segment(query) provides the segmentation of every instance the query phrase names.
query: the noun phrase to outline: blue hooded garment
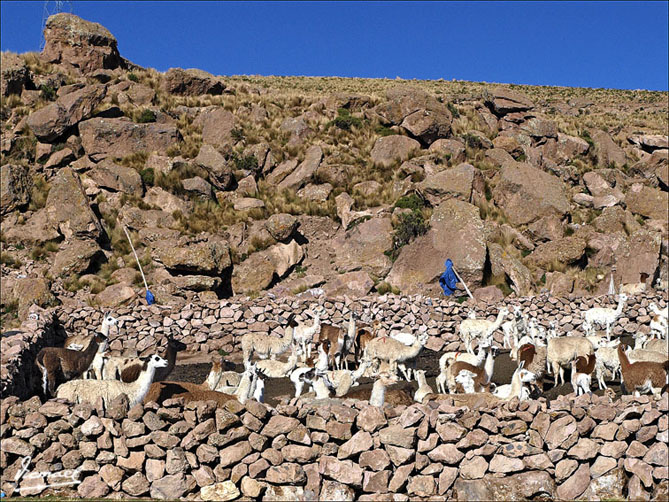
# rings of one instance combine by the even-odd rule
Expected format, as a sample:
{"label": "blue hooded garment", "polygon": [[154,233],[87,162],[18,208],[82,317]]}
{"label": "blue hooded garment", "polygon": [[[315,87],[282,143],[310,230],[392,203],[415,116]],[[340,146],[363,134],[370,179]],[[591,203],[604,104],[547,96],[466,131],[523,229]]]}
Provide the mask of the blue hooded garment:
{"label": "blue hooded garment", "polygon": [[453,270],[453,264],[451,260],[447,259],[445,263],[446,269],[439,278],[439,282],[446,296],[452,295],[456,288],[456,285],[458,281],[456,276]]}

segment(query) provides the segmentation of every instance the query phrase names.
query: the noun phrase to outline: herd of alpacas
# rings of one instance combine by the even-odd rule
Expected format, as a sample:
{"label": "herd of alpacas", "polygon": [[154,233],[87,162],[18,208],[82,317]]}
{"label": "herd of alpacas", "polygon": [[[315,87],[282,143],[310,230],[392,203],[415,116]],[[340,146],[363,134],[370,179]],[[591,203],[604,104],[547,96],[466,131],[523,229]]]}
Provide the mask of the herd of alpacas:
{"label": "herd of alpacas", "polygon": [[[215,358],[207,378],[200,384],[166,380],[175,365],[178,353],[187,347],[168,335],[164,350],[147,357],[111,356],[107,349],[110,328],[119,325],[111,313],[105,313],[99,332],[92,336],[69,336],[62,347],[46,347],[38,353],[36,365],[41,374],[43,396],[62,398],[74,403],[86,401],[106,407],[122,394],[127,395],[130,405],[179,397],[187,401],[213,400],[220,404],[235,399],[242,403],[252,398],[264,402],[265,380],[288,378],[295,387],[295,398],[337,398],[367,400],[374,406],[420,403],[452,397],[459,403],[484,401],[489,404],[516,398],[522,400],[541,395],[547,377],[551,375],[553,386],[565,383],[564,368],[570,368],[572,391],[577,395],[591,392],[593,374],[600,389],[607,389],[607,383],[619,378],[628,393],[650,393],[657,396],[669,386],[668,333],[668,313],[654,304],[649,306],[652,316],[649,333],[635,335],[633,348],[611,338],[611,330],[622,313],[627,297],[621,293],[617,308],[593,308],[583,313],[583,335],[559,333],[554,321],[545,329],[536,318],[528,318],[521,308],[501,308],[494,321],[476,318],[474,311],[458,325],[459,335],[466,348],[466,352],[445,352],[439,358],[439,374],[436,378],[437,393],[427,382],[425,370],[416,368],[417,358],[428,339],[426,326],[418,327],[415,334],[404,332],[381,333],[380,322],[362,323],[353,312],[340,327],[322,321],[326,310],[318,303],[308,312],[313,319],[311,323],[297,322],[293,313],[286,321],[282,336],[249,332],[241,337],[244,372],[233,371],[234,366],[220,357]],[[510,358],[518,364],[508,384],[496,385],[491,381],[499,349],[510,349]],[[403,379],[416,381],[418,387],[413,395],[403,389],[389,387]],[[363,377],[375,380],[371,388],[355,388]],[[495,346],[493,336],[498,329],[503,333],[502,347]],[[605,334],[597,335],[595,327],[601,328]]]}

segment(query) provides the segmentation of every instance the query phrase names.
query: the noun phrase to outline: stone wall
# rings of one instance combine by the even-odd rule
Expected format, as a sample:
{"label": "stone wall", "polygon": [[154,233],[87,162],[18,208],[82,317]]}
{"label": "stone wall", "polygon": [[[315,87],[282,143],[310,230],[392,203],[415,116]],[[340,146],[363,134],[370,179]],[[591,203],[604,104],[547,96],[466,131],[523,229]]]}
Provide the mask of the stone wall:
{"label": "stone wall", "polygon": [[[177,311],[161,306],[123,308],[114,312],[120,321],[119,333],[112,331],[110,348],[115,351],[136,351],[143,356],[152,352],[166,333],[172,332],[176,338],[187,344],[191,350],[206,353],[222,349],[230,353],[237,352],[242,335],[249,332],[271,332],[282,335],[285,321],[290,313],[298,313],[297,320],[312,322],[306,312],[317,300],[293,297],[276,299],[263,298],[241,302],[221,301],[217,303],[201,305],[190,304]],[[464,348],[457,334],[457,327],[473,307],[478,316],[494,320],[500,305],[489,305],[469,301],[460,304],[452,300],[417,296],[403,297],[389,295],[349,300],[324,300],[327,315],[321,320],[338,325],[348,323],[350,309],[362,314],[363,320],[381,319],[384,330],[399,329],[415,332],[420,325],[426,324],[430,338],[426,347],[432,350],[460,350]],[[615,300],[604,297],[553,298],[545,295],[506,301],[505,306],[520,305],[546,327],[550,321],[556,320],[561,333],[577,329],[581,334],[582,312],[594,306],[615,306]],[[617,335],[632,334],[638,331],[647,331],[650,318],[646,307],[651,301],[663,307],[667,300],[657,294],[632,297],[613,331]],[[89,307],[78,309],[62,307],[55,312],[68,333],[99,330],[103,313]],[[497,332],[498,342],[501,342],[501,333]]]}
{"label": "stone wall", "polygon": [[0,462],[4,492],[8,491],[24,456],[31,456],[30,472],[54,472],[70,469],[79,470],[79,485],[59,489],[43,488],[45,478],[28,477],[18,484],[21,495],[68,495],[91,498],[114,496],[172,499],[232,500],[241,494],[266,500],[444,500],[515,500],[539,497],[554,499],[665,499],[669,482],[667,447],[669,395],[665,393],[659,401],[628,396],[611,403],[607,397],[587,396],[554,400],[512,401],[489,410],[453,406],[452,400],[380,409],[363,402],[333,400],[306,402],[296,406],[281,405],[274,409],[251,400],[244,406],[233,400],[217,410],[213,402],[182,405],[180,398],[128,408],[124,395],[111,404],[104,415],[87,403],[74,406],[51,400],[42,405],[36,397],[23,402],[14,397],[3,400],[1,413],[2,443]]}

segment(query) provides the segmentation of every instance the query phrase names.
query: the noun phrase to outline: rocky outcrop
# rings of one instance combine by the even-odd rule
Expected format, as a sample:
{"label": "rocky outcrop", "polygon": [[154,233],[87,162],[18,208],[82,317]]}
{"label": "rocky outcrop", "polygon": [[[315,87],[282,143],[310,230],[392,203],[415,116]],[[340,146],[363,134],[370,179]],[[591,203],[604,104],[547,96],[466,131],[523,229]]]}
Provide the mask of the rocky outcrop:
{"label": "rocky outcrop", "polygon": [[497,205],[502,208],[512,224],[519,225],[531,223],[544,216],[554,215],[561,217],[569,211],[569,202],[565,194],[565,188],[562,182],[556,177],[525,163],[514,163],[504,164],[501,170],[499,180],[493,192],[494,199]]}
{"label": "rocky outcrop", "polygon": [[110,32],[100,24],[87,21],[68,13],[60,13],[48,18],[44,34],[45,42],[42,56],[47,62],[70,65],[86,73],[92,72],[99,69],[112,69],[125,65],[119,53],[116,40]]}
{"label": "rocky outcrop", "polygon": [[75,240],[70,242],[66,245],[56,254],[52,270],[55,275],[66,277],[75,274],[82,274],[88,270],[92,265],[101,263],[105,258],[103,251],[95,241],[89,240]]}
{"label": "rocky outcrop", "polygon": [[28,169],[21,165],[3,164],[0,168],[0,215],[4,215],[24,206],[29,202],[32,183],[28,175]]}
{"label": "rocky outcrop", "polygon": [[241,264],[234,267],[232,277],[232,288],[235,293],[244,294],[261,291],[268,288],[275,279],[283,277],[287,271],[300,262],[304,256],[304,249],[293,240],[286,244],[279,243],[264,251],[254,253]]}
{"label": "rocky outcrop", "polygon": [[480,171],[470,164],[463,163],[456,167],[428,175],[423,181],[417,184],[417,187],[429,202],[433,205],[438,205],[442,200],[452,197],[457,197],[467,202],[471,201],[473,189],[475,188],[481,194],[484,190],[484,181]]}
{"label": "rocky outcrop", "polygon": [[79,130],[83,147],[87,155],[96,162],[109,156],[120,158],[136,153],[144,153],[156,152],[163,155],[170,146],[174,145],[180,138],[179,132],[175,126],[170,124],[150,123],[141,124],[135,123],[125,118],[93,118],[79,123]]}
{"label": "rocky outcrop", "polygon": [[483,278],[483,270],[486,258],[486,248],[484,226],[476,206],[456,199],[448,199],[435,209],[430,220],[430,228],[426,234],[417,238],[411,243],[403,247],[386,280],[390,284],[406,294],[438,294],[441,290],[437,280],[443,271],[445,259],[450,258],[457,264],[458,273],[471,289],[480,286]]}
{"label": "rocky outcrop", "polygon": [[208,174],[208,178],[213,185],[222,190],[228,190],[231,186],[234,180],[232,170],[221,153],[216,150],[212,145],[203,144],[194,162],[205,170]]}
{"label": "rocky outcrop", "polygon": [[392,248],[392,225],[389,217],[382,218],[372,218],[357,225],[348,231],[342,232],[333,240],[332,245],[335,255],[335,266],[339,271],[348,272],[361,269],[377,277],[384,277],[388,272],[392,264],[385,252]]}
{"label": "rocky outcrop", "polygon": [[450,133],[452,118],[451,114],[447,107],[435,98],[419,88],[397,86],[387,90],[386,94],[387,102],[376,106],[375,111],[384,122],[393,125],[399,125],[409,134],[423,143],[428,145],[441,138],[447,138]]}
{"label": "rocky outcrop", "polygon": [[613,140],[606,132],[599,130],[591,131],[591,136],[595,146],[595,151],[597,162],[600,167],[607,167],[612,166],[618,168],[623,166],[627,161],[625,153]]}
{"label": "rocky outcrop", "polygon": [[102,234],[102,227],[96,215],[91,207],[78,175],[69,168],[64,168],[58,172],[51,182],[51,188],[47,197],[45,209],[49,224],[60,232],[67,239],[73,238],[98,240]]}
{"label": "rocky outcrop", "polygon": [[231,133],[235,126],[235,119],[233,114],[222,107],[215,106],[206,109],[200,113],[193,123],[196,127],[201,127],[202,131],[202,139],[204,144],[207,144],[219,149],[225,148],[230,146],[234,143]]}
{"label": "rocky outcrop", "polygon": [[134,169],[116,164],[110,160],[106,160],[96,165],[97,166],[85,174],[98,186],[113,191],[121,192],[141,197],[143,194],[143,185],[142,180],[138,172]]}
{"label": "rocky outcrop", "polygon": [[534,108],[534,103],[523,94],[500,87],[490,90],[484,97],[484,103],[498,116],[502,116],[511,113],[521,112],[530,110]]}
{"label": "rocky outcrop", "polygon": [[28,69],[24,60],[20,55],[4,51],[0,57],[1,65],[0,76],[0,95],[5,96],[12,94],[20,95],[27,86],[30,81]]}
{"label": "rocky outcrop", "polygon": [[206,72],[198,69],[190,69],[172,68],[165,73],[163,80],[163,87],[165,91],[173,94],[189,96],[197,96],[205,94],[216,95],[222,94],[225,89],[225,85],[221,80]]}
{"label": "rocky outcrop", "polygon": [[220,276],[226,268],[230,267],[231,263],[229,248],[226,242],[218,239],[212,239],[204,242],[184,242],[177,245],[170,243],[161,244],[154,249],[155,256],[167,269],[179,273],[190,273]]}
{"label": "rocky outcrop", "polygon": [[312,177],[318,168],[322,159],[323,155],[322,149],[318,145],[314,145],[307,150],[303,161],[277,185],[279,189],[288,189],[297,190],[307,183]]}
{"label": "rocky outcrop", "polygon": [[570,264],[582,259],[586,246],[586,241],[580,237],[574,236],[564,237],[564,238],[540,244],[527,258],[527,262],[544,269],[550,268],[553,264]]}
{"label": "rocky outcrop", "polygon": [[106,87],[101,85],[87,86],[77,91],[64,95],[51,104],[39,109],[28,116],[27,123],[30,128],[38,139],[43,142],[53,142],[81,121],[90,117],[95,109],[102,101],[106,94]]}
{"label": "rocky outcrop", "polygon": [[650,187],[637,183],[635,183],[628,191],[625,199],[628,209],[634,213],[639,214],[648,218],[666,221],[669,209],[669,192]]}
{"label": "rocky outcrop", "polygon": [[392,135],[380,138],[376,141],[370,153],[372,162],[383,167],[388,167],[408,159],[411,153],[420,149],[420,142],[405,136]]}

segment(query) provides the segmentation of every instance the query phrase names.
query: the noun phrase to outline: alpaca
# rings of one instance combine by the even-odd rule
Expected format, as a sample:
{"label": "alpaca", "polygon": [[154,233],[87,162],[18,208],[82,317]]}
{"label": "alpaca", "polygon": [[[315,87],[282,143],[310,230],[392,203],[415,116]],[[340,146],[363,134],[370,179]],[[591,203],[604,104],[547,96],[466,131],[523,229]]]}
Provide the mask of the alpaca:
{"label": "alpaca", "polygon": [[241,341],[244,362],[249,362],[255,352],[261,359],[269,358],[274,359],[290,348],[293,342],[294,330],[297,325],[294,319],[294,314],[291,314],[288,320],[288,326],[285,328],[283,337],[276,337],[266,334],[253,332],[244,334]]}
{"label": "alpaca", "polygon": [[658,315],[664,318],[665,319],[669,319],[669,306],[665,306],[665,309],[661,309],[653,302],[649,304],[648,309],[656,315]]}
{"label": "alpaca", "polygon": [[298,357],[294,352],[288,359],[287,362],[280,362],[276,360],[261,360],[257,362],[257,368],[259,373],[269,378],[283,378],[288,376],[296,366]]}
{"label": "alpaca", "polygon": [[579,356],[571,362],[572,373],[571,374],[571,383],[575,394],[578,396],[586,393],[591,394],[591,374],[595,368],[596,357],[594,353],[589,355],[587,361],[584,356]]}
{"label": "alpaca", "polygon": [[447,386],[450,393],[456,393],[456,386],[455,377],[464,369],[472,372],[476,375],[479,376],[477,388],[481,387],[488,386],[492,378],[494,367],[495,357],[499,348],[490,346],[484,349],[486,353],[486,357],[483,365],[479,366],[474,366],[462,361],[456,361],[447,367]]}
{"label": "alpaca", "polygon": [[493,332],[498,329],[509,312],[507,307],[501,308],[495,321],[490,321],[482,319],[465,319],[460,323],[459,330],[461,337],[465,344],[467,352],[473,354],[472,344],[473,340],[479,337],[488,338],[492,337]]}
{"label": "alpaca", "polygon": [[667,355],[669,359],[669,348],[667,340],[657,339],[652,339],[645,342],[642,349],[658,352]]}
{"label": "alpaca", "polygon": [[375,338],[378,331],[382,323],[377,319],[373,323],[371,327],[367,326],[361,327],[360,325],[356,330],[356,343],[354,344],[356,361],[360,361],[367,345],[371,340]]}
{"label": "alpaca", "polygon": [[620,362],[624,383],[627,390],[639,396],[641,392],[646,393],[651,392],[658,398],[662,388],[669,383],[669,360],[662,363],[642,361],[631,363],[625,353],[624,344],[620,343],[617,349],[618,355]]}
{"label": "alpaca", "polygon": [[265,402],[264,401],[264,380],[258,375],[256,380],[255,387],[253,393],[253,398],[257,401],[261,403]]}
{"label": "alpaca", "polygon": [[[235,365],[223,360],[223,358],[216,358],[212,363],[210,371],[204,384],[211,390],[219,390],[218,386],[231,386],[235,388],[238,386],[242,374],[231,370]],[[226,370],[226,368],[231,368],[230,370]]]}
{"label": "alpaca", "polygon": [[661,339],[666,339],[668,330],[668,322],[666,318],[661,315],[656,315],[651,318],[650,325],[650,331],[651,335]]}
{"label": "alpaca", "polygon": [[662,363],[669,358],[666,353],[664,353],[643,349],[632,350],[628,347],[626,350],[626,354],[631,363],[644,361]]}
{"label": "alpaca", "polygon": [[620,364],[617,352],[618,341],[614,341],[606,345],[600,346],[595,352],[596,359],[595,364],[595,374],[599,389],[608,389],[605,379],[610,377],[611,381],[615,380],[617,374],[620,374],[620,379],[622,379],[622,375],[620,371]]}
{"label": "alpaca", "polygon": [[182,397],[185,402],[205,401],[210,400],[216,401],[219,406],[231,400],[237,400],[243,404],[249,399],[253,397],[256,386],[256,381],[257,377],[255,364],[252,363],[247,365],[244,371],[241,375],[240,382],[236,389],[229,394],[209,389],[206,384],[197,384],[185,382],[164,381],[152,383],[147,394],[144,398],[144,402],[155,402],[160,404],[166,399]]}
{"label": "alpaca", "polygon": [[370,364],[368,360],[362,360],[357,370],[353,371],[344,369],[342,370],[336,370],[328,371],[327,375],[329,379],[333,384],[335,388],[335,397],[343,397],[353,386],[357,385],[357,381],[361,378]]}
{"label": "alpaca", "polygon": [[[398,364],[416,358],[427,341],[428,336],[425,331],[419,335],[415,343],[410,346],[407,346],[400,342],[389,337],[383,337],[375,338],[366,345],[365,352],[363,357],[372,361],[378,365],[381,361],[386,361],[390,364],[392,373],[397,373]],[[401,369],[407,381],[411,380],[410,376],[402,364]]]}
{"label": "alpaca", "polygon": [[35,363],[42,375],[43,391],[45,397],[52,396],[58,383],[76,378],[82,375],[90,366],[100,346],[106,347],[107,343],[107,337],[101,333],[97,333],[90,342],[84,351],[71,350],[66,348],[54,347],[46,347],[40,350],[36,358]]}
{"label": "alpaca", "polygon": [[486,357],[486,350],[489,346],[490,342],[487,340],[481,342],[478,346],[476,355],[473,355],[466,352],[447,352],[442,355],[439,360],[440,373],[437,377],[436,381],[438,389],[441,393],[446,393],[446,382],[448,378],[447,367],[455,361],[463,361],[473,365],[474,366],[480,366],[484,361]]}
{"label": "alpaca", "polygon": [[344,329],[330,324],[321,324],[321,329],[319,335],[318,342],[329,341],[329,346],[328,355],[329,359],[329,363],[333,368],[340,369],[340,365],[345,346],[345,341],[347,333]]}
{"label": "alpaca", "polygon": [[606,328],[606,336],[610,341],[610,330],[620,316],[624,306],[628,298],[625,294],[619,294],[619,301],[616,309],[598,307],[592,308],[585,312],[584,318],[590,330],[588,334],[592,334],[592,328],[598,325]]}
{"label": "alpaca", "polygon": [[369,398],[369,405],[376,407],[383,407],[385,402],[386,392],[386,387],[387,387],[397,382],[397,378],[393,375],[392,376],[386,373],[379,375],[378,379],[374,382],[371,394]]}
{"label": "alpaca", "polygon": [[523,364],[523,368],[530,372],[534,375],[534,382],[531,383],[538,388],[543,393],[544,379],[546,371],[547,359],[547,351],[546,347],[537,346],[530,344],[525,344],[519,348],[517,358],[518,362]]}
{"label": "alpaca", "polygon": [[[177,352],[186,350],[187,346],[183,343],[174,339],[170,333],[167,337],[167,345],[164,351],[163,356],[168,362],[167,366],[157,368],[154,375],[154,381],[162,381],[166,379],[176,366]],[[122,381],[128,383],[134,381],[138,378],[142,365],[141,361],[137,358],[133,358],[123,363],[112,363],[111,366],[117,368],[116,372],[121,374],[117,377]],[[109,359],[102,364],[107,365],[111,364]],[[104,367],[102,371],[104,374]]]}
{"label": "alpaca", "polygon": [[321,323],[321,317],[326,311],[319,305],[318,308],[314,309],[314,320],[311,326],[305,324],[299,323],[294,328],[293,340],[295,344],[300,350],[300,355],[303,362],[307,357],[311,357],[311,345],[314,338],[315,334],[319,332]]}
{"label": "alpaca", "polygon": [[423,398],[427,395],[433,393],[432,388],[427,384],[425,374],[425,370],[417,370],[413,373],[415,373],[416,380],[418,384],[418,388],[414,396],[414,400],[420,403],[422,403]]}
{"label": "alpaca", "polygon": [[536,375],[532,372],[525,368],[525,361],[520,361],[520,362],[513,375],[510,384],[501,385],[495,388],[495,389],[492,393],[494,396],[504,400],[510,400],[517,397],[521,400],[529,399],[530,395],[530,390],[523,384],[534,384],[536,381]]}
{"label": "alpaca", "polygon": [[461,386],[463,393],[468,394],[472,394],[476,392],[474,379],[476,378],[476,374],[468,370],[462,370],[455,378],[455,382]]}
{"label": "alpaca", "polygon": [[[330,399],[330,391],[334,390],[334,386],[327,376],[327,374],[316,370],[311,368],[300,376],[304,383],[307,383],[311,385],[315,393],[315,399]],[[307,397],[308,395],[303,396]]]}
{"label": "alpaca", "polygon": [[108,408],[111,401],[122,394],[127,394],[130,408],[143,400],[151,385],[156,368],[167,367],[167,361],[156,354],[149,357],[143,358],[143,367],[138,379],[131,383],[127,383],[119,381],[105,380],[72,380],[63,384],[58,388],[56,396],[60,398],[64,398],[75,404],[83,402],[95,403],[98,398],[102,398],[104,409]]}
{"label": "alpaca", "polygon": [[588,356],[594,352],[594,348],[589,340],[583,337],[579,337],[565,336],[567,337],[552,338],[548,341],[547,350],[547,373],[553,374],[555,379],[555,385],[558,385],[558,379],[564,385],[564,366],[570,364],[572,360],[579,356]]}
{"label": "alpaca", "polygon": [[[86,348],[87,346],[93,338],[91,335],[76,334],[65,339],[64,347],[72,350],[76,350],[80,351]],[[100,331],[108,339],[111,326],[118,326],[118,320],[111,315],[111,312],[108,311],[104,313]]]}

